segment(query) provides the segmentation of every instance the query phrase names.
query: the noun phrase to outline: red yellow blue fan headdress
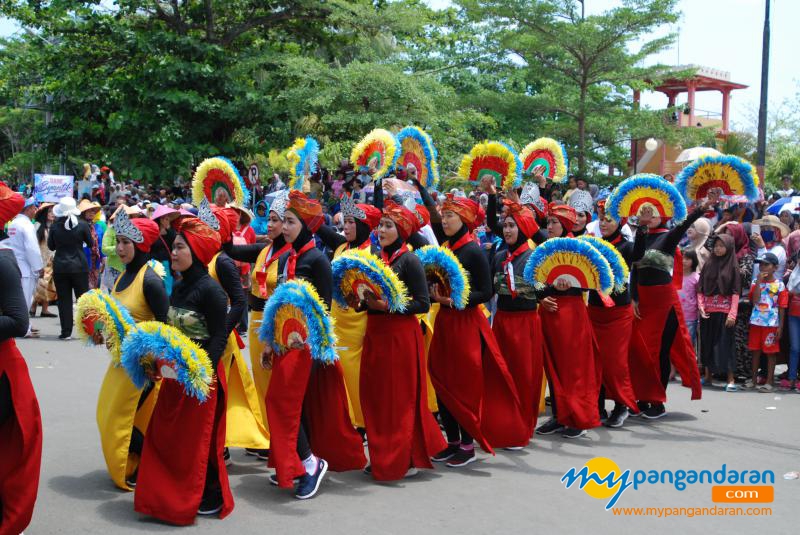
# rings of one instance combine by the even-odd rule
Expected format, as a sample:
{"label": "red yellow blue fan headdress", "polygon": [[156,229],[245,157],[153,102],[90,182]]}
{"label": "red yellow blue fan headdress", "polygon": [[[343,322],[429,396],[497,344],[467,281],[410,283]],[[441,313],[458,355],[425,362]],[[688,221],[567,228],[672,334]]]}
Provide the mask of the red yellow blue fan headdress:
{"label": "red yellow blue fan headdress", "polygon": [[338,359],[336,352],[336,339],[333,328],[333,321],[327,312],[325,306],[313,286],[306,281],[297,279],[280,284],[267,302],[264,310],[262,324],[259,334],[260,339],[271,346],[281,356],[290,350],[293,343],[298,342],[306,345],[310,350],[312,359],[326,363],[332,363]]}
{"label": "red yellow blue fan headdress", "polygon": [[492,177],[497,187],[507,190],[521,185],[522,169],[522,164],[515,150],[502,142],[487,141],[473,146],[469,154],[464,156],[458,171],[459,176],[473,183],[478,183],[486,176]]}
{"label": "red yellow blue fan headdress", "polygon": [[553,284],[560,279],[568,281],[572,287],[596,290],[603,294],[609,294],[615,285],[614,275],[610,264],[602,254],[586,240],[582,240],[571,238],[552,238],[536,247],[528,260],[523,273],[524,280],[538,288]]}
{"label": "red yellow blue fan headdress", "polygon": [[643,173],[635,175],[624,180],[616,187],[606,202],[605,213],[615,221],[634,216],[638,216],[643,207],[650,206],[661,218],[681,221],[685,219],[687,215],[686,203],[676,188],[669,182],[659,175]]}
{"label": "red yellow blue fan headdress", "polygon": [[399,153],[398,142],[394,135],[390,132],[384,129],[374,129],[368,134],[353,148],[350,158],[350,163],[357,168],[364,166],[375,169],[374,179],[378,179],[384,176],[394,165]]}
{"label": "red yellow blue fan headdress", "polygon": [[531,174],[536,166],[542,166],[545,168],[543,176],[555,182],[565,182],[568,171],[568,161],[566,151],[562,144],[551,138],[543,137],[537,139],[530,143],[521,151],[520,156],[525,174]]}
{"label": "red yellow blue fan headdress", "polygon": [[111,355],[112,363],[116,366],[120,365],[120,354],[122,343],[125,337],[135,326],[135,322],[126,308],[116,299],[107,293],[96,289],[85,293],[78,299],[76,306],[76,327],[79,338],[89,344],[93,343],[94,334],[101,334]]}
{"label": "red yellow blue fan headdress", "polygon": [[442,289],[442,294],[453,299],[453,307],[460,310],[466,307],[470,290],[469,276],[451,250],[445,247],[425,246],[415,251],[424,267],[428,284],[438,284]]}
{"label": "red yellow blue fan headdress", "polygon": [[586,234],[577,238],[587,241],[599,251],[608,262],[612,270],[614,277],[614,290],[621,291],[625,289],[629,278],[629,268],[622,254],[610,243],[600,238]]}
{"label": "red yellow blue fan headdress", "polygon": [[727,155],[719,155],[717,156],[705,156],[693,162],[681,171],[677,178],[675,186],[687,202],[693,202],[707,197],[709,190],[713,188],[721,188],[725,196],[746,196],[749,201],[756,201],[759,195],[758,188],[758,176],[752,165],[747,161],[737,156]]}
{"label": "red yellow blue fan headdress", "polygon": [[216,195],[219,190],[224,190],[230,198],[229,202],[239,206],[247,205],[250,200],[250,194],[241,176],[233,163],[225,157],[219,156],[205,159],[196,169],[192,182],[192,190],[193,204],[197,207],[204,197],[214,205]]}
{"label": "red yellow blue fan headdress", "polygon": [[207,399],[213,382],[214,374],[211,361],[206,351],[175,327],[156,321],[146,321],[138,324],[134,330],[129,333],[122,345],[122,364],[135,386],[142,388],[159,376],[166,380],[171,379],[179,382],[187,395],[195,398],[202,403]]}
{"label": "red yellow blue fan headdress", "polygon": [[417,171],[417,177],[420,183],[428,189],[436,189],[439,181],[439,173],[437,161],[437,152],[433,144],[432,138],[423,130],[415,126],[408,126],[401,130],[396,137],[400,147],[400,154],[398,162],[408,169],[412,164]]}
{"label": "red yellow blue fan headdress", "polygon": [[318,163],[319,145],[317,141],[311,136],[296,139],[286,156],[290,164],[290,178],[288,186],[290,190],[294,189],[302,191],[303,184],[305,179],[314,173]]}
{"label": "red yellow blue fan headdress", "polygon": [[333,274],[334,285],[333,298],[343,307],[348,307],[348,297],[353,296],[359,301],[365,299],[364,292],[370,290],[377,298],[386,302],[390,312],[403,312],[409,301],[406,285],[401,281],[395,272],[380,259],[369,251],[360,249],[351,249],[334,259],[331,265]]}

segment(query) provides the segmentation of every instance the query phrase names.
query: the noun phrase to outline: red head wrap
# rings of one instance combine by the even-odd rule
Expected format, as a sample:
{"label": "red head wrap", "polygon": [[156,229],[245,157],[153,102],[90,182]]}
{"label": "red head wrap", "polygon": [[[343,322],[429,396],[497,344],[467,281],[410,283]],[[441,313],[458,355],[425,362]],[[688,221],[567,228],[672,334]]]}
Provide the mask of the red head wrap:
{"label": "red head wrap", "polygon": [[239,212],[232,208],[220,208],[213,205],[211,208],[219,223],[219,232],[222,243],[226,243],[230,240],[233,233],[237,229],[240,219]]}
{"label": "red head wrap", "polygon": [[565,233],[571,232],[577,220],[577,214],[574,208],[570,206],[562,204],[555,204],[551,203],[549,207],[549,215],[556,217],[564,228]]}
{"label": "red head wrap", "polygon": [[428,210],[425,206],[420,204],[415,204],[415,212],[417,216],[419,223],[419,230],[430,223],[430,214]]}
{"label": "red head wrap", "polygon": [[138,228],[142,235],[143,239],[141,243],[134,243],[138,249],[144,252],[150,252],[152,246],[158,239],[160,235],[160,230],[157,223],[145,217],[138,217],[130,220],[131,224]]}
{"label": "red head wrap", "polygon": [[297,190],[292,190],[289,194],[287,209],[295,213],[305,224],[309,230],[313,233],[317,232],[324,222],[322,207],[319,202],[308,198],[305,194]]}
{"label": "red head wrap", "polygon": [[204,265],[208,265],[215,255],[220,249],[222,244],[219,233],[212,229],[198,218],[194,217],[184,217],[176,222],[176,231],[184,237],[195,257]]}
{"label": "red head wrap", "polygon": [[359,203],[355,205],[365,213],[365,217],[361,219],[364,223],[368,225],[370,229],[376,228],[380,222],[382,215],[381,210],[371,205]]}
{"label": "red head wrap", "polygon": [[451,211],[457,214],[470,232],[474,231],[478,226],[482,224],[485,218],[485,213],[482,207],[477,203],[470,199],[462,197],[455,197],[451,194],[447,194],[447,197],[442,206],[442,211]]}
{"label": "red head wrap", "polygon": [[419,220],[416,213],[408,209],[404,206],[390,200],[385,203],[383,212],[383,216],[393,221],[402,240],[406,242],[407,238],[419,229]]}
{"label": "red head wrap", "polygon": [[24,205],[25,201],[22,195],[13,191],[4,183],[0,182],[0,226],[3,226],[10,220],[20,213]]}
{"label": "red head wrap", "polygon": [[526,238],[530,239],[540,228],[536,221],[534,214],[530,209],[508,199],[504,199],[504,208],[506,217],[512,217],[520,231]]}

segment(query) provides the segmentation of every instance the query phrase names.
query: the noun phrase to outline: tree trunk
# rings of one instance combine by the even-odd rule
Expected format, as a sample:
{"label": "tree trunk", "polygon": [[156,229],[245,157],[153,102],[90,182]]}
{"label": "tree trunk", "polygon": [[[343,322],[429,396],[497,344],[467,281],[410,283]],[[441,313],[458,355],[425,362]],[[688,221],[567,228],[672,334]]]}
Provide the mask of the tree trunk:
{"label": "tree trunk", "polygon": [[577,117],[578,129],[578,167],[577,176],[584,178],[586,178],[586,155],[585,151],[586,141],[586,109],[585,104],[587,93],[587,86],[584,81],[581,86],[580,97],[580,103]]}

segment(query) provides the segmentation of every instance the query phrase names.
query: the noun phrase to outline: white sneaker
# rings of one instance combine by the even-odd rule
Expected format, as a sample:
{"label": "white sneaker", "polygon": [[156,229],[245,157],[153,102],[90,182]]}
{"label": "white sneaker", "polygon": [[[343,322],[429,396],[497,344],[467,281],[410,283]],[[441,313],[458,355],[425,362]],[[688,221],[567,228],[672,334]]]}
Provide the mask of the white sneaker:
{"label": "white sneaker", "polygon": [[404,476],[404,478],[411,478],[418,475],[419,472],[417,468],[413,467],[410,467]]}
{"label": "white sneaker", "polygon": [[749,379],[744,383],[743,388],[746,389],[753,389],[755,385],[752,379]]}
{"label": "white sneaker", "polygon": [[761,393],[769,393],[773,392],[774,388],[771,384],[765,384],[758,386],[757,391]]}
{"label": "white sneaker", "polygon": [[734,392],[738,391],[738,386],[734,383],[728,383],[725,387],[725,391],[728,392]]}

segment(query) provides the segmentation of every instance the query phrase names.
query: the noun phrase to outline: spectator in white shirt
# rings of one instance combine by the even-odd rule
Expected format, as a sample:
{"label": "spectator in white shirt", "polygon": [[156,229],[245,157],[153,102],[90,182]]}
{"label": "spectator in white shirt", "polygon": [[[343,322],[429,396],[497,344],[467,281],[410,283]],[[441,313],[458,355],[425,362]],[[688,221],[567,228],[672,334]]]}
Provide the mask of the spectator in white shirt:
{"label": "spectator in white shirt", "polygon": [[[35,228],[33,221],[38,205],[34,197],[26,199],[22,212],[15,217],[8,225],[8,238],[2,242],[2,246],[13,251],[22,276],[21,281],[26,304],[30,310],[38,279],[44,267]],[[38,330],[30,327],[26,337],[38,337]]]}

